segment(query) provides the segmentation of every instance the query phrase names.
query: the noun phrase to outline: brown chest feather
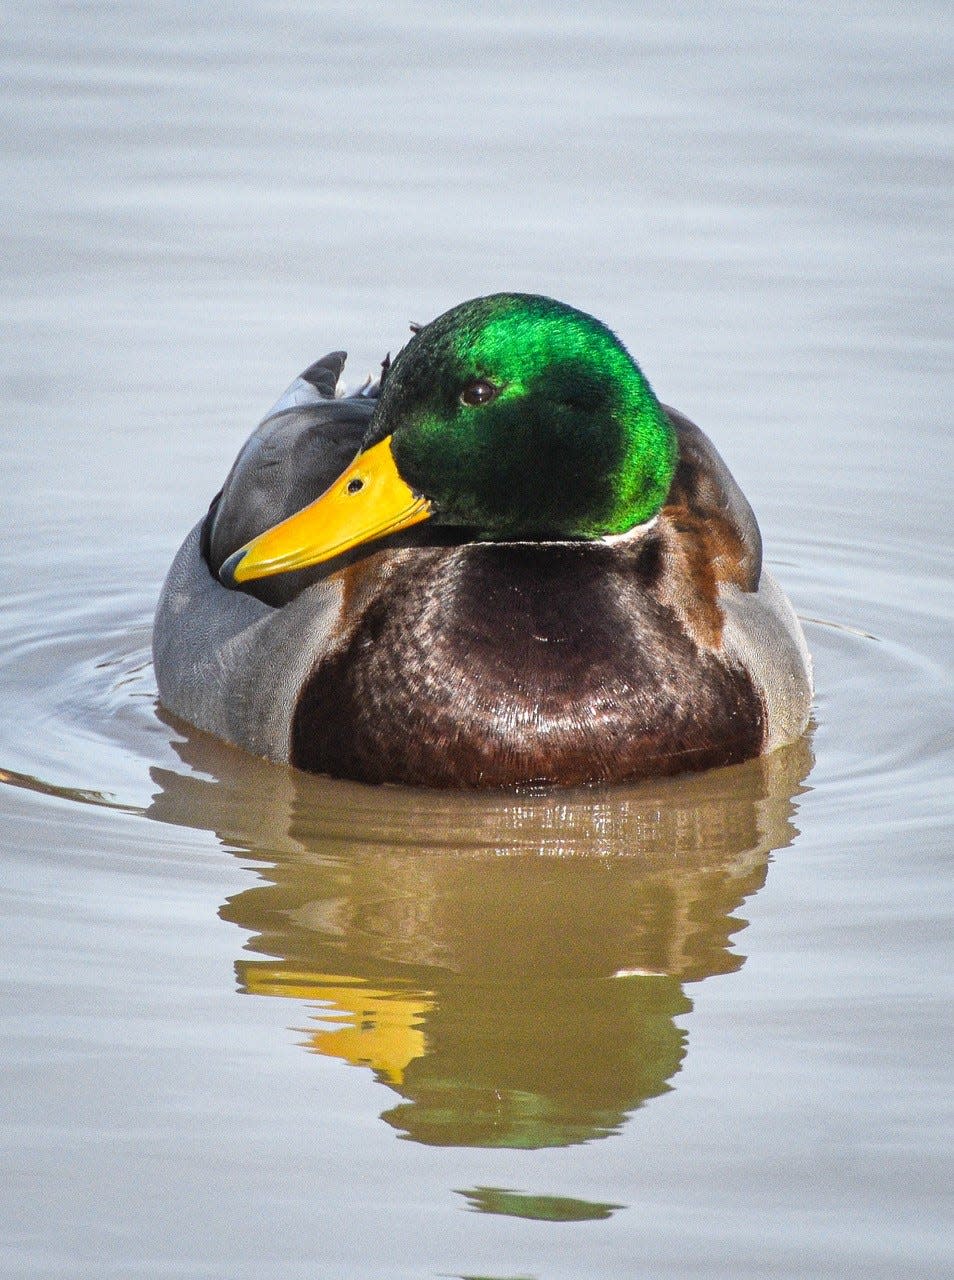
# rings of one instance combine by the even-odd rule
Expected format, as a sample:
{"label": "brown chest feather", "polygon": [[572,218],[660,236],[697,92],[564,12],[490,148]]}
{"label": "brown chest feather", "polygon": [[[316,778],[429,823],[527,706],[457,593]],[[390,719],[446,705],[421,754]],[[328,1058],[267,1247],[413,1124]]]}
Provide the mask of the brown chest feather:
{"label": "brown chest feather", "polygon": [[292,727],[292,762],[305,769],[371,782],[390,781],[439,786],[508,786],[534,782],[587,783],[672,773],[756,756],[762,744],[762,706],[752,683],[743,672],[729,670],[693,642],[655,590],[661,570],[658,550],[650,544],[627,555],[598,546],[472,546],[414,552],[378,583],[365,605],[355,601],[353,620],[332,653],[317,666],[301,692]]}

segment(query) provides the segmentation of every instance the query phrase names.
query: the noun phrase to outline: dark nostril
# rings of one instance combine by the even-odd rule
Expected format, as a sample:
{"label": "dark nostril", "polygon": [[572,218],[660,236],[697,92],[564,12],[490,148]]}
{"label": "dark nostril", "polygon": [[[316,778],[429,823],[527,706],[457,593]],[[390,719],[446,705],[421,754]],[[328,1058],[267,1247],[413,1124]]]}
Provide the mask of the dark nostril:
{"label": "dark nostril", "polygon": [[364,486],[364,481],[356,476],[350,480],[347,486],[347,494],[354,494],[360,491]]}

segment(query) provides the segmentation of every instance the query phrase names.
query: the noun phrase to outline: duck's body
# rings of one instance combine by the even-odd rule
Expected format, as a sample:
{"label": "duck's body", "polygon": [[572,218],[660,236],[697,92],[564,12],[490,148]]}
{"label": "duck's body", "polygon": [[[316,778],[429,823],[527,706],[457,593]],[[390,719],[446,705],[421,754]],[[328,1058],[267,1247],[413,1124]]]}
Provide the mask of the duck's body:
{"label": "duck's body", "polygon": [[[389,396],[332,397],[344,358],[339,353],[311,367],[269,415],[241,452],[220,497],[180,550],[164,588],[156,619],[154,653],[161,701],[183,719],[245,748],[310,770],[367,781],[453,786],[610,782],[740,761],[792,740],[806,728],[811,696],[810,664],[799,625],[788,602],[761,566],[761,540],[751,509],[707,437],[679,413],[661,409],[663,500],[649,516],[621,532],[539,536],[511,525],[498,537],[459,526],[460,499],[444,499],[454,514],[442,524],[420,515],[424,484],[409,488],[403,530],[367,547],[331,539],[338,557],[330,574],[273,548],[274,536],[258,537],[336,482],[365,442],[357,462],[385,449],[404,464],[394,399],[416,392],[409,372],[399,373]],[[249,584],[262,598],[222,585],[217,574],[241,580],[251,538],[253,556],[293,569]],[[652,484],[641,476],[632,489],[641,502]],[[589,521],[593,498],[575,519]]]}

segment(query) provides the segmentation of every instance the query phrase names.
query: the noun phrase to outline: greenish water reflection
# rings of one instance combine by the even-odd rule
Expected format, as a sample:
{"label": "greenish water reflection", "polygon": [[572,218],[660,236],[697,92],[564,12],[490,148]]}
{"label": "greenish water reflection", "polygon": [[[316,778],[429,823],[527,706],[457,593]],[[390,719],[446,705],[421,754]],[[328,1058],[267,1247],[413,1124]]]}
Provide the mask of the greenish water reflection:
{"label": "greenish water reflection", "polygon": [[368,1068],[400,1098],[381,1117],[404,1137],[432,1145],[539,1148],[579,1143],[617,1131],[632,1111],[669,1089],[685,1054],[687,1034],[675,1021],[693,1008],[684,986],[738,969],[745,959],[731,945],[745,921],[735,911],[765,882],[769,853],[793,839],[792,802],[812,761],[806,741],[764,760],[696,777],[618,789],[533,796],[445,794],[335,783],[265,766],[192,737],[177,747],[188,764],[214,774],[208,779],[155,769],[161,789],[148,812],[159,820],[209,826],[244,862],[253,861],[262,882],[226,900],[220,915],[251,935],[236,969],[241,992],[298,999],[308,1012],[295,1026],[304,1049]]}
{"label": "greenish water reflection", "polygon": [[478,1187],[470,1191],[457,1192],[466,1198],[469,1206],[476,1211],[543,1221],[567,1222],[574,1221],[603,1220],[611,1216],[614,1211],[626,1206],[616,1204],[593,1202],[567,1197],[521,1193],[504,1188],[488,1187]]}

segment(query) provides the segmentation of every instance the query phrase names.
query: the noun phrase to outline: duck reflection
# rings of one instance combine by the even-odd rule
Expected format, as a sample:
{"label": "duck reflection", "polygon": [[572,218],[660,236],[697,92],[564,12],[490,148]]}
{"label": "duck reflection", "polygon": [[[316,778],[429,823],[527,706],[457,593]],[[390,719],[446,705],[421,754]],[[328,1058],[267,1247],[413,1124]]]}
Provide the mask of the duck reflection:
{"label": "duck reflection", "polygon": [[309,1024],[298,1029],[306,1049],[368,1068],[402,1099],[382,1117],[405,1137],[428,1144],[538,1148],[576,1143],[613,1133],[642,1103],[668,1090],[686,1051],[686,1031],[675,1021],[693,1008],[684,987],[744,963],[731,941],[746,922],[735,912],[765,882],[769,853],[793,839],[793,800],[812,761],[806,741],[761,760],[704,775],[607,791],[524,796],[433,793],[332,782],[260,764],[192,735],[177,748],[188,765],[213,775],[208,779],[155,769],[161,789],[149,812],[157,819],[211,828],[246,862],[253,859],[263,882],[228,899],[220,914],[252,935],[236,967],[240,991],[306,1001]]}

